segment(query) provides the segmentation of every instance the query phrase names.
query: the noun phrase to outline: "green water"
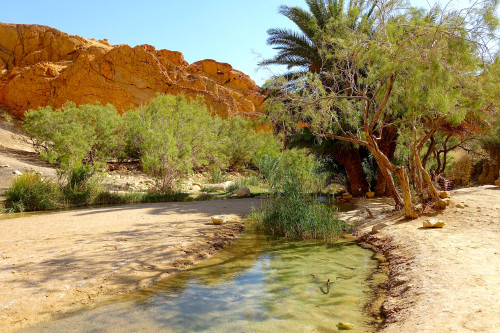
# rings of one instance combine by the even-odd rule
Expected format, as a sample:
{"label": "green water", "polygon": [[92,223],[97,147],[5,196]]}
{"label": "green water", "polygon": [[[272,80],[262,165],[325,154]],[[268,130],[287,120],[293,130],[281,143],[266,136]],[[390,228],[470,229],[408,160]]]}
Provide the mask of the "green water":
{"label": "green water", "polygon": [[[350,242],[340,242],[329,246],[313,242],[292,242],[281,240],[272,240],[253,231],[247,231],[234,243],[212,258],[162,281],[146,289],[118,298],[92,309],[83,310],[46,324],[31,328],[25,332],[328,332],[337,331],[336,324],[340,321],[346,321],[356,325],[354,332],[374,331],[372,320],[362,309],[373,297],[367,278],[377,266],[377,261],[372,258],[373,253]],[[328,293],[326,283],[328,279],[333,282]]]}

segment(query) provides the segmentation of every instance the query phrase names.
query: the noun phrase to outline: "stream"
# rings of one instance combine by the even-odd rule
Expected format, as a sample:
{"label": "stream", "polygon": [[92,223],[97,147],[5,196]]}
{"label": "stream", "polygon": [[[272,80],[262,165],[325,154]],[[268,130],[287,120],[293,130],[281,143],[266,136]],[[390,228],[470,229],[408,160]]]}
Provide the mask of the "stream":
{"label": "stream", "polygon": [[[64,315],[59,319],[23,330],[23,332],[282,332],[328,332],[337,331],[337,323],[341,321],[355,324],[354,332],[376,331],[373,319],[363,310],[374,296],[367,278],[373,274],[379,263],[373,257],[373,252],[347,240],[328,245],[316,242],[273,239],[252,230],[246,230],[235,242],[213,257],[186,270],[171,276],[145,289],[118,297],[92,308]],[[330,289],[326,286],[330,279]]]}

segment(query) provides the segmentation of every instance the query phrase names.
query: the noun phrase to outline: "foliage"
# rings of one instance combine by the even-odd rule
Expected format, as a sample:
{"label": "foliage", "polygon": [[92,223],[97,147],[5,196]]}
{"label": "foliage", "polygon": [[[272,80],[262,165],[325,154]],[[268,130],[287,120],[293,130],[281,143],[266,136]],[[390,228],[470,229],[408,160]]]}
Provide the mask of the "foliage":
{"label": "foliage", "polygon": [[[413,8],[402,9],[394,2],[378,3],[373,12],[372,26],[368,29],[352,29],[349,11],[339,15],[332,24],[335,29],[327,29],[314,37],[329,65],[320,73],[311,72],[291,80],[279,78],[273,82],[275,91],[281,89],[278,102],[285,106],[280,113],[293,120],[302,122],[319,137],[341,140],[368,148],[375,159],[389,186],[397,207],[404,207],[407,217],[415,217],[416,213],[412,206],[411,191],[406,167],[392,163],[379,146],[379,141],[384,128],[397,124],[400,135],[410,149],[409,161],[415,191],[422,200],[426,191],[429,199],[439,206],[443,204],[421,160],[423,148],[433,134],[447,127],[458,127],[469,118],[479,116],[488,105],[487,94],[483,92],[483,81],[492,75],[489,69],[488,48],[483,38],[496,38],[491,29],[494,19],[486,22],[483,14],[492,12],[488,6],[477,6],[461,12],[448,12],[436,6],[427,12]],[[403,195],[402,199],[392,182],[392,174],[397,176]]]}
{"label": "foliage", "polygon": [[183,96],[159,95],[146,106],[141,107],[137,112],[129,112],[127,116],[128,135],[138,151],[144,171],[157,179],[158,187],[161,191],[167,191],[173,188],[176,180],[192,171],[193,167],[208,164],[210,147],[215,144],[215,137],[211,128],[212,118],[205,107],[201,103],[200,99],[189,101]]}
{"label": "foliage", "polygon": [[91,178],[94,172],[105,167],[106,160],[117,152],[120,147],[120,132],[122,128],[122,120],[114,107],[110,105],[104,106],[98,104],[94,105],[82,105],[77,107],[74,103],[68,102],[61,108],[53,111],[51,107],[41,107],[36,110],[30,110],[25,113],[24,128],[25,133],[30,137],[35,149],[41,153],[41,157],[50,162],[56,164],[60,167],[60,181],[69,180],[72,187],[77,182],[84,182]]}
{"label": "foliage", "polygon": [[257,128],[258,124],[249,119],[236,115],[223,120],[215,118],[213,127],[217,134],[216,144],[212,147],[214,163],[221,168],[240,169],[253,163],[256,157],[264,155],[269,155],[276,156],[282,148],[281,142],[275,139],[272,134],[261,131]]}
{"label": "foliage", "polygon": [[481,146],[487,151],[491,159],[496,163],[500,164],[500,116],[499,114],[493,124],[492,132],[488,135],[482,138],[481,142]]}
{"label": "foliage", "polygon": [[48,179],[44,179],[40,174],[33,172],[28,172],[18,176],[14,179],[12,187],[8,189],[5,195],[5,208],[21,212],[26,211],[49,210],[59,208],[60,204],[61,193],[58,184]]}
{"label": "foliage", "polygon": [[273,138],[272,134],[263,133],[256,131],[255,126],[251,121],[238,116],[231,117],[223,120],[216,115],[212,116],[202,104],[200,98],[189,101],[183,96],[160,95],[151,101],[149,105],[141,108],[136,112],[130,112],[127,116],[129,151],[136,151],[141,160],[144,171],[158,179],[158,187],[162,190],[172,189],[176,180],[189,173],[195,168],[208,166],[212,176],[220,179],[223,175],[221,169],[230,168],[239,168],[250,163],[257,156],[265,153],[270,154],[276,154],[281,148],[281,143]]}
{"label": "foliage", "polygon": [[325,179],[314,181],[314,171],[318,165],[310,155],[305,154],[303,150],[291,150],[288,154],[286,150],[281,156],[275,158],[268,156],[262,156],[257,164],[271,188],[271,194],[269,199],[263,202],[261,209],[253,216],[266,231],[288,238],[303,239],[321,239],[327,241],[331,241],[343,233],[353,229],[344,223],[339,221],[332,207],[322,204],[314,200],[314,196],[310,194],[311,185]]}
{"label": "foliage", "polygon": [[213,184],[216,183],[220,183],[226,181],[227,177],[226,173],[220,169],[220,168],[215,165],[213,165],[209,167],[209,174],[208,181]]}

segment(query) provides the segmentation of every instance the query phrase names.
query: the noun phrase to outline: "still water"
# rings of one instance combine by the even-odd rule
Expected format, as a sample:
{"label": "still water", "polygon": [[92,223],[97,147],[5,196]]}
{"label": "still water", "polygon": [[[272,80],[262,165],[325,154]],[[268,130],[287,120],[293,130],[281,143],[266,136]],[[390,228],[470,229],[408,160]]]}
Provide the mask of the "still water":
{"label": "still water", "polygon": [[[374,298],[366,278],[377,268],[378,262],[372,258],[373,253],[358,246],[353,242],[343,241],[330,245],[313,242],[294,242],[272,239],[251,230],[243,233],[238,240],[210,259],[159,282],[146,289],[117,298],[93,308],[70,314],[60,319],[24,330],[28,332],[328,332],[337,331],[336,325],[340,320],[356,324],[355,332],[375,331],[371,319],[362,309]],[[327,279],[332,282],[328,292]]]}

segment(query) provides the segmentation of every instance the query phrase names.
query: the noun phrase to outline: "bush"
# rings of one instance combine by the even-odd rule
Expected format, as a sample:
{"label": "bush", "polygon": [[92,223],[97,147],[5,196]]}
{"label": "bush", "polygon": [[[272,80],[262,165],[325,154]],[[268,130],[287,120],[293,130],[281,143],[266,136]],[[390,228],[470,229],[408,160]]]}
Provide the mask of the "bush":
{"label": "bush", "polygon": [[72,169],[78,169],[81,163],[93,168],[100,168],[110,156],[114,155],[121,147],[121,139],[119,134],[122,128],[122,120],[115,108],[110,105],[104,106],[98,105],[82,105],[77,107],[74,103],[68,102],[61,108],[53,111],[51,107],[41,107],[36,110],[30,110],[25,113],[24,128],[25,133],[31,138],[34,146],[46,160],[60,166],[63,171],[71,172]]}
{"label": "bush", "polygon": [[157,179],[159,191],[170,191],[178,179],[192,171],[193,167],[208,164],[208,152],[213,141],[213,134],[210,127],[212,119],[205,106],[201,105],[201,99],[189,101],[183,96],[160,95],[151,101],[149,105],[141,108],[136,112],[130,112],[127,117],[129,143],[137,149],[144,171]]}
{"label": "bush", "polygon": [[15,178],[12,186],[6,193],[5,208],[21,212],[26,211],[49,210],[59,208],[61,207],[61,193],[59,189],[58,184],[50,180],[42,178],[40,174],[33,172],[28,172]]}
{"label": "bush", "polygon": [[325,179],[322,175],[317,174],[318,165],[311,156],[307,155],[304,151],[297,150],[285,152],[276,158],[265,156],[261,157],[257,164],[271,188],[271,195],[269,200],[263,202],[261,209],[253,214],[259,225],[272,234],[294,239],[320,239],[326,241],[331,241],[339,237],[343,233],[354,230],[353,228],[338,219],[333,207],[317,202],[311,192],[320,187],[321,181]]}
{"label": "bush", "polygon": [[258,131],[257,124],[250,120],[239,116],[233,116],[223,120],[219,120],[215,119],[214,126],[217,130],[216,150],[213,156],[214,161],[222,168],[240,169],[251,164],[260,156],[268,155],[276,157],[279,153],[283,146],[281,142],[275,139],[272,133]]}

